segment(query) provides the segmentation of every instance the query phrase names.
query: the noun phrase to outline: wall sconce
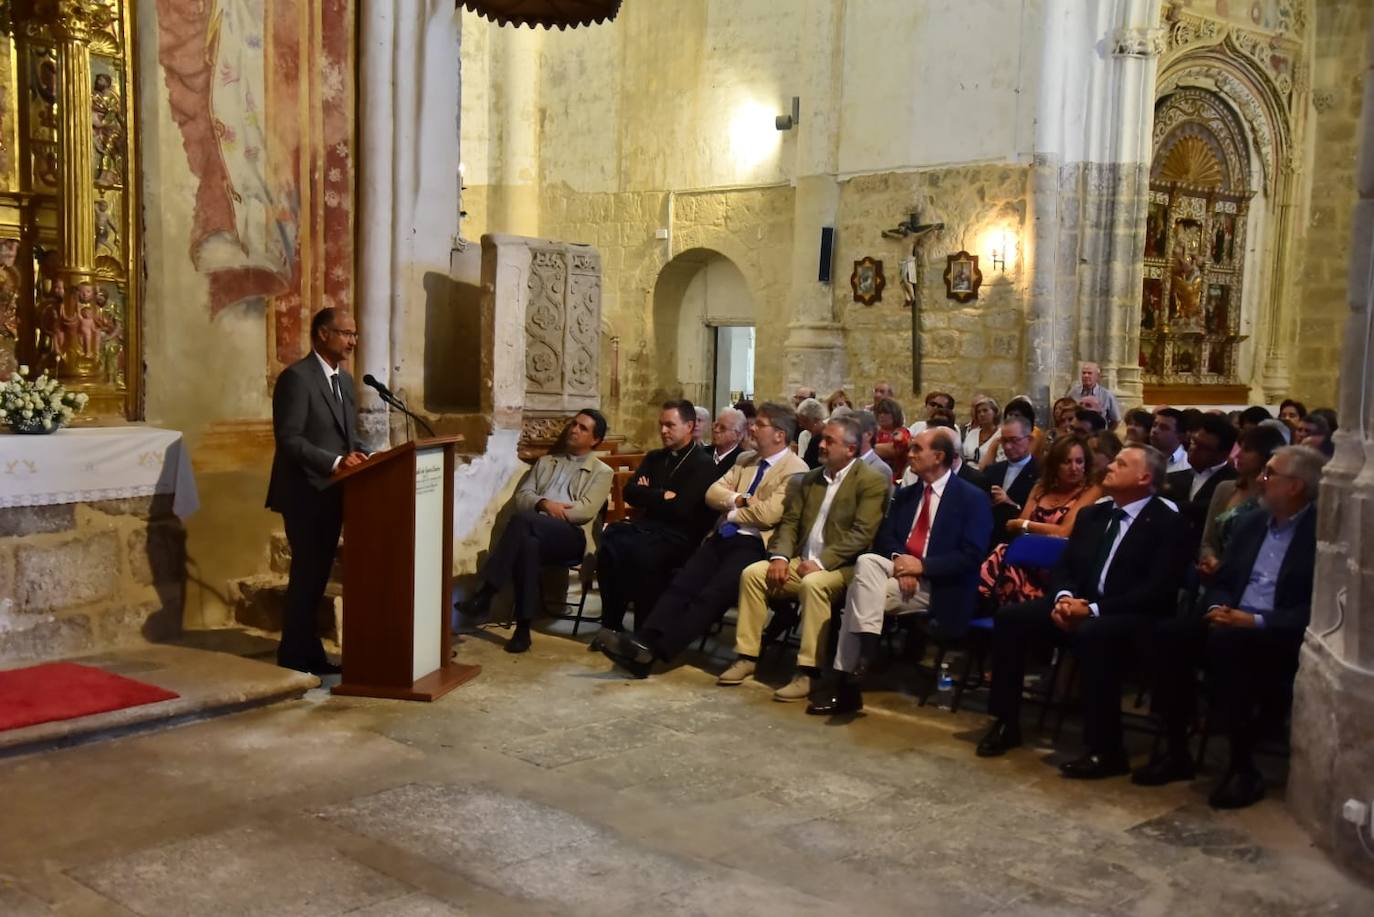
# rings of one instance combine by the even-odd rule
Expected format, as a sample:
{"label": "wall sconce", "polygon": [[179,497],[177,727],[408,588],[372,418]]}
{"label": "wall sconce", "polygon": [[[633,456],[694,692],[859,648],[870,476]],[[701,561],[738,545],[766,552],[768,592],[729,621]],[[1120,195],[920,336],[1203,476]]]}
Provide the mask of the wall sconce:
{"label": "wall sconce", "polygon": [[786,131],[791,129],[799,123],[800,117],[799,97],[794,96],[791,100],[791,108],[789,114],[776,115],[775,120],[775,128],[779,131]]}
{"label": "wall sconce", "polygon": [[1015,232],[1005,227],[992,233],[989,246],[990,252],[990,261],[992,268],[1000,273],[1006,273],[1007,263],[1015,258],[1017,239]]}

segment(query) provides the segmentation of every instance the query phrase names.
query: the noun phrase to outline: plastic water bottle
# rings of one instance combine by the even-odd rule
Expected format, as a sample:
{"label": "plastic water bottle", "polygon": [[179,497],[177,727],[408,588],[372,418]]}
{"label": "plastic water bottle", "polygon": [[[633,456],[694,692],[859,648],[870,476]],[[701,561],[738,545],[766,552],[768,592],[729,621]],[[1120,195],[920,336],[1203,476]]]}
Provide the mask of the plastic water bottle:
{"label": "plastic water bottle", "polygon": [[938,692],[942,695],[947,695],[953,691],[954,684],[950,669],[950,664],[946,662],[941,664],[941,668],[938,676],[937,687]]}

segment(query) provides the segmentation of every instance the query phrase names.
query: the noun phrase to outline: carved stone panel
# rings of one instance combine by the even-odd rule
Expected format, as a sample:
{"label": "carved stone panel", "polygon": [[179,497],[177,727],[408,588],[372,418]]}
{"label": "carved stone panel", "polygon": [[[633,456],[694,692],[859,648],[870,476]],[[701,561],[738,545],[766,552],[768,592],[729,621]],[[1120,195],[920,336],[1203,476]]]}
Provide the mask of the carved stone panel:
{"label": "carved stone panel", "polygon": [[596,404],[599,391],[598,353],[599,349],[601,291],[600,259],[595,251],[585,246],[562,243],[549,243],[531,247],[527,286],[525,337],[526,410],[563,411]]}

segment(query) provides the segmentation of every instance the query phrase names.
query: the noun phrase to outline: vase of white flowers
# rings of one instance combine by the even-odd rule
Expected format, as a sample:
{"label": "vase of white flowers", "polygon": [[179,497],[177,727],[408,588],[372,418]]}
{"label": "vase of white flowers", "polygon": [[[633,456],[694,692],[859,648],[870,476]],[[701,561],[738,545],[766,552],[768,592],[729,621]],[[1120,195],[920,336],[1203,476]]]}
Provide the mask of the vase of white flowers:
{"label": "vase of white flowers", "polygon": [[0,383],[0,422],[8,423],[15,433],[42,434],[54,432],[67,423],[84,408],[88,400],[87,394],[69,392],[55,379],[43,373],[36,379],[29,379],[29,367],[21,365],[7,382]]}

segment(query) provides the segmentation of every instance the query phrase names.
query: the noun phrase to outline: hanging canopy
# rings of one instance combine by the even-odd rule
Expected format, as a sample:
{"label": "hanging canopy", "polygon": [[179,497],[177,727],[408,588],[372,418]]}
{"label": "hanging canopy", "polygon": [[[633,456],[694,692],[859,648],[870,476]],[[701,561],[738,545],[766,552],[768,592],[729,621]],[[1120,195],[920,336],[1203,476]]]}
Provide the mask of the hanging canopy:
{"label": "hanging canopy", "polygon": [[622,0],[459,0],[459,4],[480,15],[501,25],[507,24],[552,27],[557,26],[560,30],[614,19],[619,10]]}

